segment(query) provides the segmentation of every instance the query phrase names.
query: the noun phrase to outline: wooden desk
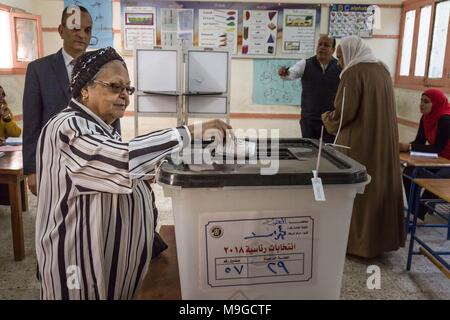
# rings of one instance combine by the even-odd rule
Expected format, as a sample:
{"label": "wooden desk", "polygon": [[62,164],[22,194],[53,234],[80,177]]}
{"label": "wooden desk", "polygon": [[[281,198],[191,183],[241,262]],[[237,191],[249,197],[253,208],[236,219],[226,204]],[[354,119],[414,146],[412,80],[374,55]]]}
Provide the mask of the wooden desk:
{"label": "wooden desk", "polygon": [[409,195],[407,195],[407,213],[405,223],[405,229],[406,233],[409,233],[411,227],[409,221],[411,214],[412,205],[414,192],[415,192],[415,185],[412,181],[414,180],[421,169],[432,169],[450,167],[450,160],[442,157],[435,159],[423,157],[414,157],[410,156],[409,152],[400,152],[400,162],[410,167],[414,167],[411,176],[404,174],[404,176],[411,180],[411,186]]}
{"label": "wooden desk", "polygon": [[430,179],[418,178],[414,180],[415,184],[423,188],[424,188],[437,196],[441,199],[449,203],[450,203],[450,179]]}
{"label": "wooden desk", "polygon": [[[411,227],[411,232],[407,263],[407,270],[410,270],[412,262],[412,256],[415,254],[422,254],[425,256],[443,272],[446,277],[450,279],[450,264],[445,260],[440,257],[444,255],[450,255],[450,251],[437,251],[432,248],[423,240],[419,238],[416,234],[418,210],[419,210],[420,192],[422,188],[434,194],[441,199],[450,204],[450,179],[434,179],[418,178],[413,180],[413,183],[418,186],[415,191],[414,202],[414,218]],[[448,228],[448,232],[450,232],[450,220],[445,224],[433,224],[421,225],[421,227],[444,228]],[[421,246],[418,252],[414,252],[414,242],[418,242]]]}
{"label": "wooden desk", "polygon": [[20,151],[7,151],[4,156],[0,158],[0,184],[4,184],[7,185],[9,196],[8,198],[4,197],[0,200],[0,204],[5,205],[10,205],[11,209],[11,219],[14,257],[16,261],[22,260],[25,256],[22,216],[22,210],[26,211],[28,206],[27,195],[23,173],[22,152]]}
{"label": "wooden desk", "polygon": [[160,230],[161,237],[165,240],[169,247],[157,257],[151,261],[148,273],[145,279],[141,289],[138,295],[138,299],[161,300],[181,300],[181,292],[179,274],[175,236],[175,230],[173,225],[163,225]]}
{"label": "wooden desk", "polygon": [[405,152],[401,152],[400,155],[400,160],[402,163],[406,163],[408,166],[419,167],[433,168],[440,167],[450,167],[450,160],[447,159],[442,157],[438,157],[437,159],[428,158],[424,157],[411,157],[409,153]]}

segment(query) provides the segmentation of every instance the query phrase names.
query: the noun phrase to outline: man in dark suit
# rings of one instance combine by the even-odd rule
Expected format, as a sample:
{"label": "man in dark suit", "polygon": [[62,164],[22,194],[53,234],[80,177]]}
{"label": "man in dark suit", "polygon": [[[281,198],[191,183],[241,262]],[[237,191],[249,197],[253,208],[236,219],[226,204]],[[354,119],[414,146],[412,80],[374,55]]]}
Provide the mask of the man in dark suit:
{"label": "man in dark suit", "polygon": [[[23,163],[24,173],[27,177],[28,188],[36,196],[36,152],[37,142],[42,129],[49,120],[67,106],[70,99],[69,82],[75,59],[85,52],[90,42],[93,22],[88,10],[81,6],[72,6],[64,9],[58,31],[63,41],[63,48],[56,53],[36,60],[29,64],[27,70],[23,100]],[[155,236],[153,244],[152,257],[156,256],[167,248],[166,243],[155,230]],[[157,208],[153,202],[155,228],[157,220]],[[118,119],[113,125],[120,134],[120,123]]]}
{"label": "man in dark suit", "polygon": [[[27,177],[28,186],[31,192],[36,196],[36,148],[38,139],[42,129],[49,119],[58,113],[67,106],[70,99],[69,82],[73,65],[71,61],[84,53],[91,39],[92,25],[92,19],[88,11],[83,7],[79,6],[79,11],[70,16],[70,10],[64,9],[58,31],[63,41],[63,48],[56,53],[36,60],[30,63],[27,69],[23,99],[23,161],[24,173]],[[75,15],[79,14],[79,19]]]}

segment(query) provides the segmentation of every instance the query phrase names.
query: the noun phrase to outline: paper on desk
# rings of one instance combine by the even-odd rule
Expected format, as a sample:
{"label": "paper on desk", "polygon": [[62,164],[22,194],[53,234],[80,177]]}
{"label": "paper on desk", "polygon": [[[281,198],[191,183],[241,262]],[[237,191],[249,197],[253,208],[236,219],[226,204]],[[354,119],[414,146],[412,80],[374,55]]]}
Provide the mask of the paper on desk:
{"label": "paper on desk", "polygon": [[5,142],[6,145],[22,145],[22,137],[8,137]]}
{"label": "paper on desk", "polygon": [[410,154],[410,156],[415,157],[421,157],[432,158],[437,159],[438,158],[438,154],[436,153],[429,153],[423,152],[411,151]]}
{"label": "paper on desk", "polygon": [[15,151],[21,151],[22,149],[22,145],[3,145],[1,146],[0,147],[0,152]]}

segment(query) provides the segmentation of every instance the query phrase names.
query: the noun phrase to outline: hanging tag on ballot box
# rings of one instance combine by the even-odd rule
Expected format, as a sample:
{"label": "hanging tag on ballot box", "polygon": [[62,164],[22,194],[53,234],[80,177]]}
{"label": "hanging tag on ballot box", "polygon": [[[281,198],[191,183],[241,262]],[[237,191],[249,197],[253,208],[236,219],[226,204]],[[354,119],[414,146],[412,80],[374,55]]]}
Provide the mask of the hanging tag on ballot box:
{"label": "hanging tag on ballot box", "polygon": [[315,198],[316,201],[326,201],[326,200],[321,179],[322,178],[317,177],[317,173],[316,170],[313,170],[313,173],[314,177],[310,180],[312,180],[312,184]]}
{"label": "hanging tag on ballot box", "polygon": [[315,199],[317,201],[326,201],[326,200],[321,179],[318,176],[320,161],[322,145],[323,133],[323,125],[321,129],[321,134],[319,144],[318,156],[315,170],[312,170],[313,176],[312,180],[311,178]]}

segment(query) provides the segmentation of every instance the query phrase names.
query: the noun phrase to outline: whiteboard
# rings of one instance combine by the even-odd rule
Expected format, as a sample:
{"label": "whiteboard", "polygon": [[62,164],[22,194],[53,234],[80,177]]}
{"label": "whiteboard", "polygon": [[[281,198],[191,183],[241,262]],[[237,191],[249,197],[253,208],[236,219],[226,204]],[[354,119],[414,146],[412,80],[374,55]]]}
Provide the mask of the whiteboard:
{"label": "whiteboard", "polygon": [[188,92],[201,92],[208,93],[215,92],[226,93],[228,86],[229,52],[201,51],[192,51],[188,51]]}
{"label": "whiteboard", "polygon": [[189,97],[188,102],[188,112],[194,114],[194,113],[201,114],[227,114],[227,97],[221,97],[199,96],[192,96],[194,97]]}
{"label": "whiteboard", "polygon": [[145,95],[140,95],[137,99],[137,112],[165,113],[177,113],[177,96],[165,96],[149,95],[143,96]]}
{"label": "whiteboard", "polygon": [[177,84],[177,50],[145,49],[138,49],[136,55],[137,83],[137,91],[149,91],[176,92],[178,91]]}

